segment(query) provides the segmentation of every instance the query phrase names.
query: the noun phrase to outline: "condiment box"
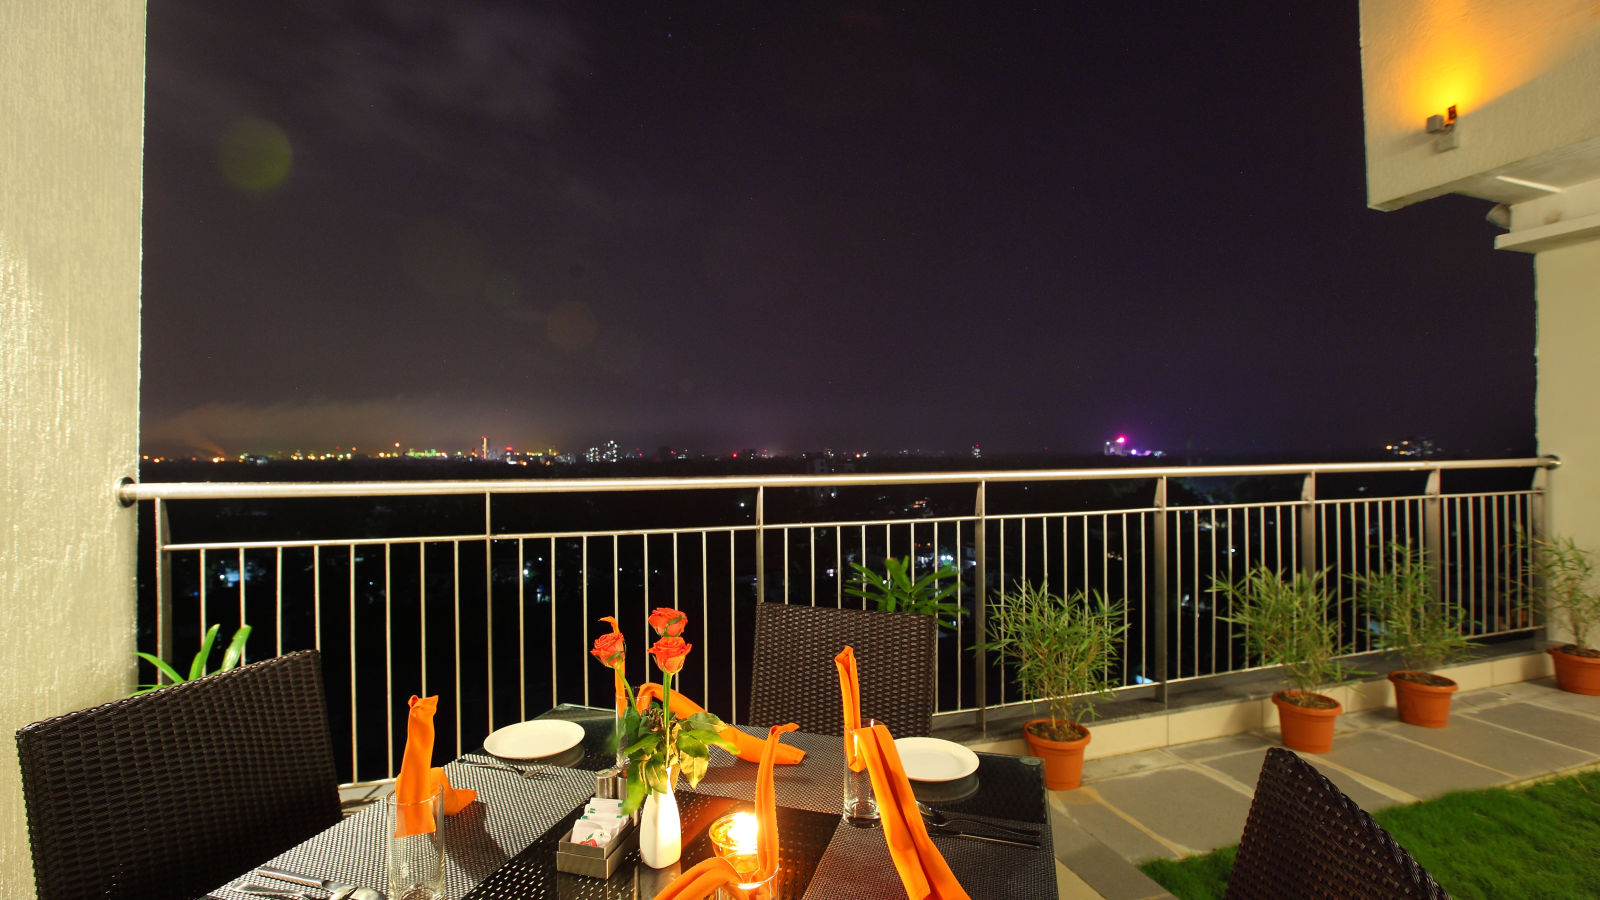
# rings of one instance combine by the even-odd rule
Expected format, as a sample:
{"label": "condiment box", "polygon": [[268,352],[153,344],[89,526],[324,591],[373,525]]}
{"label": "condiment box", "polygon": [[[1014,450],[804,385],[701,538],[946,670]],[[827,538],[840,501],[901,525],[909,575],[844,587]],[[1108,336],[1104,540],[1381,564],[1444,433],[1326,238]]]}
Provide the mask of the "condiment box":
{"label": "condiment box", "polygon": [[601,847],[570,842],[571,831],[559,842],[556,863],[558,871],[598,878],[607,879],[614,873],[631,851],[637,847],[638,835],[636,827],[630,823],[625,823],[621,831],[608,845]]}

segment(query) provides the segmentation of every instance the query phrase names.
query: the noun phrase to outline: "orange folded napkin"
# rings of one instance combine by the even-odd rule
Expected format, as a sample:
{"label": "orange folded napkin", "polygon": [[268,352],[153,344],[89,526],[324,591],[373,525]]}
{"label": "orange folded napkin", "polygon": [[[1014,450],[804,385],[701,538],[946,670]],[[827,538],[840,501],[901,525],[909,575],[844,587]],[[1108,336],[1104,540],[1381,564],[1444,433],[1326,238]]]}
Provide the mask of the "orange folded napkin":
{"label": "orange folded napkin", "polygon": [[[437,696],[422,698],[413,695],[409,701],[410,710],[407,727],[407,741],[403,756],[401,770],[395,781],[395,797],[399,803],[416,803],[426,799],[442,789],[444,813],[452,816],[477,798],[474,790],[452,788],[443,768],[431,766],[435,733],[433,721],[438,702]],[[435,825],[433,819],[422,807],[401,807],[401,820],[397,825],[396,838],[433,832]]]}
{"label": "orange folded napkin", "polygon": [[[724,725],[718,734],[736,745],[738,758],[753,762],[760,762],[766,743],[730,725]],[[670,697],[669,706],[672,713],[681,719],[685,719],[697,713],[704,712],[704,708],[676,689]],[[639,711],[643,712],[652,700],[659,700],[662,695],[662,687],[659,683],[647,682],[639,686],[636,704]],[[782,765],[797,764],[803,760],[806,751],[796,747],[779,744],[777,750],[776,763]]]}
{"label": "orange folded napkin", "polygon": [[771,727],[767,739],[762,745],[761,761],[756,780],[755,803],[757,820],[760,828],[757,851],[758,867],[754,874],[742,877],[727,860],[716,857],[706,859],[682,874],[655,896],[654,900],[701,900],[722,887],[740,898],[766,894],[762,887],[745,891],[736,886],[741,883],[767,882],[777,872],[779,861],[779,844],[774,777],[774,763],[785,745],[781,744],[780,735],[797,729],[797,725],[790,723]]}
{"label": "orange folded napkin", "polygon": [[861,728],[859,683],[856,663],[852,647],[847,646],[834,658],[839,675],[843,707],[844,731],[844,757],[847,765],[852,771],[860,772],[864,764],[855,751],[854,732]]}
{"label": "orange folded napkin", "polygon": [[892,737],[883,725],[856,731],[878,803],[882,829],[892,858],[910,900],[968,898],[940,853],[929,839],[908,778],[905,774]]}

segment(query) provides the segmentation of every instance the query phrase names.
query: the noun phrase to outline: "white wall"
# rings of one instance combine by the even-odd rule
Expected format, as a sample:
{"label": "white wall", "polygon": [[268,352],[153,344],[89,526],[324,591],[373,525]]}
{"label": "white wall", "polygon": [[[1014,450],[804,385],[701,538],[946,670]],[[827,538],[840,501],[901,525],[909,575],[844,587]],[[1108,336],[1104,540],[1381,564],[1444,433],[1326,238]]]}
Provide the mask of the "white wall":
{"label": "white wall", "polygon": [[[1549,151],[1600,141],[1600,8],[1591,0],[1361,0],[1361,31],[1369,205],[1387,210],[1454,190],[1510,203],[1520,197],[1485,194],[1497,186],[1481,176],[1534,159]],[[1429,115],[1443,114],[1451,104],[1458,105],[1460,148],[1438,153],[1423,126]],[[1474,180],[1474,189],[1462,190],[1462,180]]]}
{"label": "white wall", "polygon": [[1540,450],[1560,455],[1563,465],[1552,474],[1550,517],[1552,530],[1559,535],[1571,535],[1583,546],[1600,553],[1600,400],[1600,258],[1600,240],[1541,252],[1535,258],[1538,304],[1538,387],[1536,404]]}
{"label": "white wall", "polygon": [[6,0],[0,3],[0,489],[0,726],[0,897],[33,897],[32,874],[12,731],[31,721],[112,699],[127,692],[133,679],[136,514],[114,501],[113,485],[137,471],[141,216],[145,8],[144,0]]}

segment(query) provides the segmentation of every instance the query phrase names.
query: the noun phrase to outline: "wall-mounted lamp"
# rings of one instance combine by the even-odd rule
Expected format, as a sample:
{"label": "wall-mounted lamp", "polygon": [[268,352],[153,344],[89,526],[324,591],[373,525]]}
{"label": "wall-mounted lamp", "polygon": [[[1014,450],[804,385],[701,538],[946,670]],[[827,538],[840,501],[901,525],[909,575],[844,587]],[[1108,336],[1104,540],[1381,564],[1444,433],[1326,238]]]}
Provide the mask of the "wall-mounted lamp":
{"label": "wall-mounted lamp", "polygon": [[1436,135],[1433,145],[1437,153],[1455,149],[1460,146],[1459,134],[1456,130],[1457,114],[1457,108],[1454,104],[1447,108],[1446,115],[1433,115],[1428,118],[1426,124],[1427,133]]}

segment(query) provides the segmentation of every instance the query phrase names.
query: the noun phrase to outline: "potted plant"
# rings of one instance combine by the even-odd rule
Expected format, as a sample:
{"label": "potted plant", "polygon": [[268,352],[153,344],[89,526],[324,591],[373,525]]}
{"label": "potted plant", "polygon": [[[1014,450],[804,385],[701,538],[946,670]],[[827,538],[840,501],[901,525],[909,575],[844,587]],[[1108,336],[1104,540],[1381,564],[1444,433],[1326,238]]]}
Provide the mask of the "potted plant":
{"label": "potted plant", "polygon": [[1534,577],[1537,595],[1541,597],[1550,614],[1565,621],[1570,642],[1546,648],[1552,657],[1558,686],[1565,691],[1590,695],[1600,695],[1600,650],[1588,644],[1590,633],[1600,621],[1600,591],[1594,583],[1594,562],[1591,552],[1577,546],[1572,538],[1540,538],[1533,540],[1531,573]]}
{"label": "potted plant", "polygon": [[1048,700],[1050,717],[1025,722],[1023,732],[1031,753],[1044,759],[1046,787],[1059,790],[1076,788],[1081,781],[1084,750],[1091,736],[1083,722],[1093,718],[1095,701],[1106,696],[1115,685],[1108,677],[1127,626],[1124,605],[1107,603],[1095,591],[1073,593],[1069,598],[1049,592],[1048,585],[1019,584],[1013,592],[1000,591],[989,609],[989,625],[993,638],[978,648],[996,651],[1013,670],[1026,698]]}
{"label": "potted plant", "polygon": [[1445,605],[1435,590],[1432,570],[1417,549],[1396,541],[1387,548],[1389,566],[1384,570],[1351,576],[1357,586],[1359,602],[1382,623],[1384,646],[1399,652],[1404,668],[1386,676],[1394,687],[1398,716],[1402,722],[1428,727],[1444,727],[1448,721],[1452,694],[1459,688],[1456,682],[1433,671],[1444,664],[1465,657],[1472,646],[1462,630],[1464,619],[1459,607]]}
{"label": "potted plant", "polygon": [[959,590],[959,572],[954,565],[947,564],[925,574],[914,581],[910,576],[911,559],[901,562],[893,558],[884,558],[886,574],[882,575],[859,563],[850,563],[856,573],[843,589],[845,594],[872,602],[879,611],[933,615],[940,628],[953,630],[959,617],[966,612],[961,605],[950,600]]}
{"label": "potted plant", "polygon": [[1336,700],[1318,691],[1344,681],[1347,672],[1337,657],[1349,649],[1340,639],[1340,624],[1326,615],[1331,600],[1324,586],[1328,568],[1314,573],[1297,572],[1287,581],[1278,572],[1263,564],[1251,569],[1239,584],[1213,579],[1212,591],[1229,599],[1232,614],[1218,619],[1242,627],[1248,651],[1266,666],[1281,666],[1286,686],[1270,698],[1278,710],[1283,743],[1292,750],[1321,753],[1331,749],[1335,718],[1343,709]]}

